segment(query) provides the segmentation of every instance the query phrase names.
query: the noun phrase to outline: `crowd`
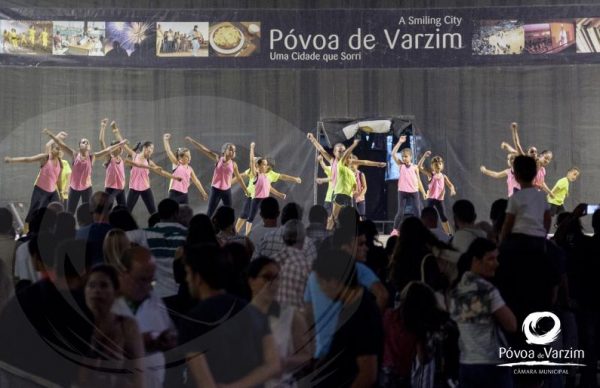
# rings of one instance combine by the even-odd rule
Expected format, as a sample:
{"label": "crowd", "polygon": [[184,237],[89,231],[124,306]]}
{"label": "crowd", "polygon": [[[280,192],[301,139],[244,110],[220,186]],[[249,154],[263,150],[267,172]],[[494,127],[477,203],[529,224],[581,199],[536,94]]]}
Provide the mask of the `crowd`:
{"label": "crowd", "polygon": [[551,36],[542,36],[540,37],[530,38],[526,39],[525,45],[525,49],[528,53],[533,54],[540,54],[545,53],[553,48]]}
{"label": "crowd", "polygon": [[[326,229],[328,213],[320,204],[309,209],[306,224],[301,206],[288,202],[281,210],[275,197],[264,198],[259,205],[261,218],[246,237],[235,232],[235,213],[230,206],[219,207],[212,218],[169,199],[162,200],[143,228],[124,206],[114,205],[106,192],[96,192],[71,215],[57,201],[33,212],[29,234],[15,241],[11,212],[0,208],[0,360],[63,386],[96,387],[175,387],[179,386],[274,387],[300,386],[465,387],[574,386],[576,376],[584,387],[596,385],[596,336],[600,313],[597,255],[600,251],[600,212],[593,215],[594,237],[584,235],[580,221],[584,205],[556,217],[557,230],[552,240],[546,238],[552,218],[545,194],[532,185],[538,170],[534,158],[517,155],[512,166],[520,188],[509,198],[492,203],[489,222],[478,222],[473,203],[461,198],[452,204],[454,235],[439,234],[437,209],[426,206],[420,218],[405,215],[397,235],[380,244],[373,221],[361,220],[354,207],[341,207],[333,230]],[[582,348],[585,352],[584,367],[570,368],[568,376],[514,375],[512,369],[500,367],[499,347],[531,349],[519,329],[527,314],[550,310],[562,319],[562,336],[551,346],[555,349]]]}
{"label": "crowd", "polygon": [[[518,27],[512,22],[508,21],[504,21],[493,25],[487,26],[481,26],[479,30],[473,34],[472,46],[473,52],[479,55],[492,55],[507,54],[511,53],[511,45],[505,42],[511,39],[509,35],[517,33]],[[491,42],[491,37],[495,37],[496,43]],[[506,36],[506,41],[504,40]]]}

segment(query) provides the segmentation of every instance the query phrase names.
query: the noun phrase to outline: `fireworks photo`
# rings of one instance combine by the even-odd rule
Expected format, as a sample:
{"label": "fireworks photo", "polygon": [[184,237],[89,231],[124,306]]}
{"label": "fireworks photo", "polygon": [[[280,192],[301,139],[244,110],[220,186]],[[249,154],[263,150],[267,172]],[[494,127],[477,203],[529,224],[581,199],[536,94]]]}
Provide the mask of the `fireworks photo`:
{"label": "fireworks photo", "polygon": [[152,48],[154,43],[148,37],[153,35],[152,24],[143,22],[107,22],[106,27],[107,37],[107,41],[105,45],[105,52],[107,56],[135,56],[140,55]]}

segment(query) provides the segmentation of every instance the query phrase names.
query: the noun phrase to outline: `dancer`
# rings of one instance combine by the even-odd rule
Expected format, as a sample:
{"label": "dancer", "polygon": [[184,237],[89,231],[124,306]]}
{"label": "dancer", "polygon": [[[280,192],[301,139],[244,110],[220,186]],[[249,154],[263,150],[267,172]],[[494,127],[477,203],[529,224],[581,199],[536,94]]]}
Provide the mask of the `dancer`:
{"label": "dancer", "polygon": [[[127,144],[124,144],[124,148],[132,160],[125,159],[125,164],[132,167],[130,175],[129,186],[129,191],[126,203],[129,212],[132,212],[140,196],[145,204],[147,210],[151,215],[156,213],[156,207],[152,190],[150,186],[149,172],[151,171],[159,175],[170,179],[181,180],[181,177],[175,177],[154,163],[150,158],[154,151],[154,143],[147,141],[143,143],[139,142],[134,149],[130,148]],[[121,141],[122,137],[121,132],[113,120],[111,127],[114,135],[117,140]]]}
{"label": "dancer", "polygon": [[[63,157],[64,155],[62,149],[59,154],[59,158],[61,161],[62,167],[59,179],[60,179],[60,183],[61,191],[59,194],[60,200],[66,210],[67,207],[69,187],[69,183],[72,170],[70,165],[68,161]],[[46,144],[43,153],[49,154],[51,150],[52,145],[56,143],[51,138]],[[68,135],[66,132],[62,131],[57,134],[57,138],[66,139]],[[39,179],[39,173],[35,180]]]}
{"label": "dancer", "polygon": [[326,178],[317,178],[316,181],[317,184],[322,184],[327,183],[327,190],[324,202],[324,208],[327,210],[328,216],[331,216],[333,205],[332,203],[334,186],[332,180],[332,167],[327,165],[324,160],[322,155],[320,153],[317,158],[322,168],[326,175]]}
{"label": "dancer", "polygon": [[450,195],[455,197],[456,193],[455,187],[446,175],[441,172],[444,170],[444,162],[441,156],[434,156],[431,160],[430,169],[425,168],[424,163],[427,158],[431,155],[431,151],[424,152],[424,154],[418,164],[419,171],[426,175],[429,183],[426,199],[427,205],[436,209],[440,218],[444,232],[448,235],[452,235],[453,232],[445,212],[444,199],[446,185],[450,190]]}
{"label": "dancer", "polygon": [[[251,171],[248,169],[239,175],[243,178],[248,177],[248,183],[246,187],[251,196],[250,197],[246,197],[241,215],[236,222],[236,232],[239,233],[250,215],[252,203],[255,192],[255,177],[251,176]],[[271,184],[280,180],[297,184],[301,184],[301,178],[280,173],[274,171],[271,163],[266,159],[268,164],[267,177]],[[255,157],[250,159],[250,163],[254,163],[256,164],[259,158]],[[246,236],[249,234],[251,227],[246,224]]]}
{"label": "dancer", "polygon": [[350,164],[349,158],[353,151],[361,140],[356,139],[350,147],[344,151],[336,164],[336,183],[334,188],[333,207],[332,214],[328,221],[328,229],[332,230],[342,207],[352,207],[352,195],[355,190],[356,184],[356,180],[354,172],[349,168]]}
{"label": "dancer", "polygon": [[62,164],[59,156],[60,152],[60,148],[57,143],[53,143],[48,153],[42,153],[28,157],[12,157],[6,156],[4,159],[5,163],[29,163],[40,162],[40,171],[37,179],[34,185],[34,189],[31,196],[30,206],[27,215],[25,219],[26,223],[30,222],[33,212],[41,208],[46,207],[50,202],[59,201],[59,194],[62,190],[60,179],[60,175],[62,168]]}
{"label": "dancer", "polygon": [[208,196],[200,181],[197,177],[193,169],[189,164],[191,161],[191,154],[189,148],[177,148],[174,154],[172,150],[169,141],[172,135],[168,133],[163,135],[163,142],[166,153],[173,166],[173,175],[182,179],[179,181],[175,180],[171,180],[169,192],[169,197],[180,204],[189,204],[188,191],[191,182],[195,185],[200,192],[203,200],[207,200]]}
{"label": "dancer", "polygon": [[528,146],[526,153],[523,149],[521,145],[520,138],[518,134],[518,124],[514,121],[511,125],[511,130],[512,138],[514,146],[512,146],[505,142],[501,142],[501,148],[506,151],[510,154],[520,155],[524,155],[532,157],[537,160],[538,156],[538,152],[536,146]]}
{"label": "dancer", "polygon": [[[125,162],[122,157],[123,147],[118,147],[111,152],[106,158],[106,162],[104,164],[106,171],[104,190],[110,197],[110,203],[115,199],[119,206],[126,206],[125,190]],[[99,140],[102,148],[107,148],[105,141],[105,131],[108,121],[106,118],[101,121],[100,128]],[[111,142],[111,146],[119,143],[118,139]]]}
{"label": "dancer", "polygon": [[357,210],[360,217],[361,221],[365,219],[366,211],[366,203],[365,198],[367,190],[367,184],[366,179],[364,173],[359,170],[357,164],[352,162],[358,159],[353,153],[350,157],[350,164],[351,168],[355,175],[356,185],[355,190],[353,194],[353,199],[355,203],[356,210]]}
{"label": "dancer", "polygon": [[246,228],[246,236],[250,233],[253,221],[260,207],[260,203],[272,193],[275,196],[285,201],[286,195],[278,191],[271,186],[271,182],[268,176],[269,167],[268,162],[265,158],[259,158],[255,164],[254,161],[255,142],[250,143],[250,168],[249,179],[254,181],[254,195],[252,199],[251,207],[249,215],[247,219]]}
{"label": "dancer", "polygon": [[566,176],[558,180],[554,186],[551,192],[553,194],[553,198],[548,195],[547,200],[550,205],[550,211],[552,216],[562,213],[566,211],[564,207],[564,202],[566,198],[569,194],[569,189],[570,183],[575,182],[580,175],[580,171],[578,167],[571,167],[567,172]]}
{"label": "dancer", "polygon": [[419,176],[419,170],[417,166],[412,163],[412,152],[411,148],[404,148],[402,151],[401,161],[397,155],[400,146],[406,141],[406,136],[402,135],[392,151],[392,157],[394,161],[399,167],[400,172],[398,182],[398,209],[394,220],[393,233],[397,235],[399,233],[399,229],[404,217],[405,207],[410,203],[413,209],[413,215],[417,217],[420,215],[421,207],[420,199],[418,193],[421,192],[425,200],[426,194]]}
{"label": "dancer", "polygon": [[484,174],[493,178],[497,179],[501,179],[506,178],[508,194],[509,199],[516,191],[520,190],[520,186],[515,177],[513,169],[513,162],[516,156],[517,155],[513,153],[509,153],[507,156],[507,162],[508,168],[499,172],[493,171],[488,169],[482,165],[479,170]]}
{"label": "dancer", "polygon": [[216,162],[212,181],[207,214],[211,219],[221,200],[224,206],[232,207],[231,191],[232,179],[235,174],[236,181],[240,184],[245,195],[250,196],[244,184],[239,172],[237,164],[234,160],[236,155],[236,148],[234,144],[228,143],[223,144],[221,148],[221,156],[190,137],[185,138],[189,142],[202,153],[210,159]]}
{"label": "dancer", "polygon": [[67,211],[72,214],[75,214],[80,198],[82,203],[89,203],[92,192],[92,165],[96,158],[105,156],[128,141],[122,140],[118,143],[109,147],[105,148],[98,152],[92,152],[89,140],[85,138],[80,139],[79,144],[79,152],[71,148],[60,138],[55,135],[48,129],[44,129],[43,133],[47,135],[57,143],[60,147],[73,161],[72,170],[70,180],[69,198],[67,206]]}
{"label": "dancer", "polygon": [[537,172],[536,176],[534,180],[534,185],[538,190],[546,192],[550,198],[554,198],[554,194],[552,192],[545,183],[546,169],[553,157],[552,151],[547,150],[543,150],[539,155],[536,160]]}

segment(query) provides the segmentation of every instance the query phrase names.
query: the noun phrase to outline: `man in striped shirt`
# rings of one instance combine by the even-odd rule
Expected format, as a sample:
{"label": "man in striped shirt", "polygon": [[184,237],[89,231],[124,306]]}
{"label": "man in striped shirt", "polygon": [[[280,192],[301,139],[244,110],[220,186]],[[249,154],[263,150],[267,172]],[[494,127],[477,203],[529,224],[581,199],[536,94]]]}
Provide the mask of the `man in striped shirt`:
{"label": "man in striped shirt", "polygon": [[165,297],[177,294],[178,287],[174,280],[173,267],[174,256],[177,249],[185,244],[187,233],[187,228],[178,223],[179,204],[175,201],[167,198],[161,201],[158,206],[158,210],[160,221],[152,228],[141,229],[127,232],[127,236],[132,243],[136,243],[151,250],[156,265],[155,286],[154,290],[159,297]]}

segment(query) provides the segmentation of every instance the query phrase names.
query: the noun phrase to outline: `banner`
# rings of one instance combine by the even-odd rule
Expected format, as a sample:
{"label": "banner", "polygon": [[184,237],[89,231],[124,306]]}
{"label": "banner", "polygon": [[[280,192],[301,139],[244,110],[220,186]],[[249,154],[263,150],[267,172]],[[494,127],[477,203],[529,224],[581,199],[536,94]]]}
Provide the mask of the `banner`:
{"label": "banner", "polygon": [[432,9],[264,10],[175,10],[169,11],[102,9],[0,9],[0,65],[37,66],[59,66],[252,69],[261,68],[389,68],[564,64],[600,62],[600,6],[586,6]]}

